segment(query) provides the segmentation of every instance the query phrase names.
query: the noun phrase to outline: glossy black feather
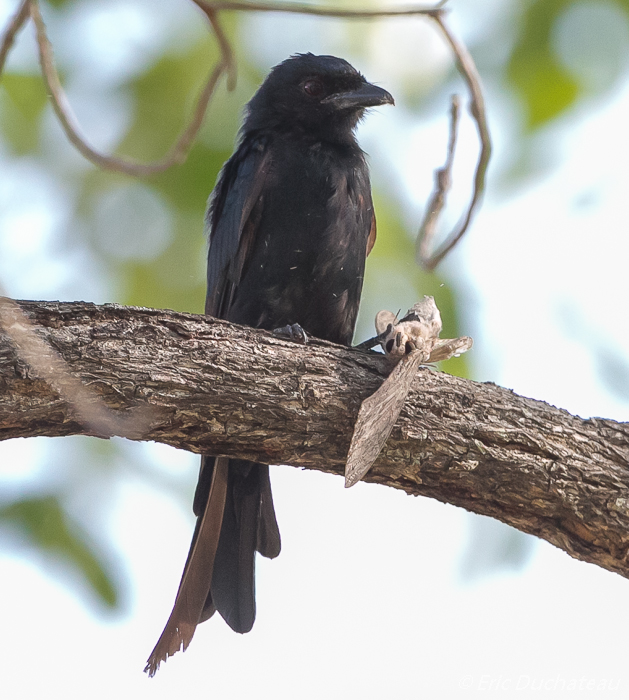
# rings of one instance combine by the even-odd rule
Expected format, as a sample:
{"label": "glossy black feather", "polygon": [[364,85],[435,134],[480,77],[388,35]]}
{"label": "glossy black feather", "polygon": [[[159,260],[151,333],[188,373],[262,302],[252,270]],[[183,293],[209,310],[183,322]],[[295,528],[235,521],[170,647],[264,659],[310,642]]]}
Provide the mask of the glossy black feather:
{"label": "glossy black feather", "polygon": [[[235,322],[270,329],[298,322],[312,335],[345,344],[351,343],[362,285],[367,242],[373,215],[368,173],[364,157],[356,143],[341,144],[304,141],[303,136],[290,134],[278,136],[255,137],[258,147],[263,144],[263,155],[254,154],[246,136],[224,176],[234,169],[265,174],[263,184],[253,180],[247,190],[257,192],[257,200],[250,205],[249,216],[240,229],[231,229],[231,241],[224,238],[223,216],[232,221],[236,218],[232,212],[242,210],[241,182],[236,192],[227,187],[226,201],[214,204],[223,213],[211,233],[208,269],[208,301],[206,312]],[[258,169],[249,163],[254,159],[265,166]]]}

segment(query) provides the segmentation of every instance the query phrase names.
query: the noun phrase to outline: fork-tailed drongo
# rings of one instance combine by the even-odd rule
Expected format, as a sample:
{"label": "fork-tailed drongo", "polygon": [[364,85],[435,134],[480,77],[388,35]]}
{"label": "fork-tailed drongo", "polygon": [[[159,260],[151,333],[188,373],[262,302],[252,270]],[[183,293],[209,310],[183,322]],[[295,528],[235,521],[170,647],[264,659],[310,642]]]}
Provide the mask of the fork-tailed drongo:
{"label": "fork-tailed drongo", "polygon": [[[367,164],[353,133],[366,108],[394,102],[389,93],[370,83],[344,59],[301,53],[286,60],[273,69],[249,103],[237,149],[222,169],[210,201],[206,222],[209,230],[206,313],[229,321],[270,330],[297,323],[310,335],[346,345],[351,343],[359,305],[366,256],[374,245],[376,230]],[[255,620],[254,573],[255,551],[271,559],[280,553],[280,536],[274,512],[268,466],[242,460],[204,456],[193,506],[198,520],[172,614],[145,668],[153,676],[161,661],[189,644],[197,625],[217,611],[236,632],[249,632]]]}

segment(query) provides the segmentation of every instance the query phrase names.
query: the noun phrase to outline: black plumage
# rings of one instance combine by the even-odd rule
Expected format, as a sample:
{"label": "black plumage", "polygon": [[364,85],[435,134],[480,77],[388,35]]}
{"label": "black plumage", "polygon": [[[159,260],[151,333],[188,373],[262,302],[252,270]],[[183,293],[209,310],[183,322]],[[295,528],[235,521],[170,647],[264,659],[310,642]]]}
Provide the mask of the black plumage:
{"label": "black plumage", "polygon": [[[249,103],[237,149],[222,169],[206,215],[209,232],[206,314],[243,324],[270,330],[297,323],[310,335],[346,345],[351,344],[361,293],[365,261],[375,239],[375,223],[367,164],[353,132],[366,108],[393,102],[390,93],[371,84],[347,62],[335,57],[304,54],[291,57],[274,68]],[[280,537],[273,506],[268,466],[235,459],[203,457],[193,508],[198,521],[172,614],[145,668],[152,676],[161,661],[189,644],[197,624],[218,611],[236,632],[249,632],[255,619],[254,572],[255,551],[272,558],[280,553]]]}

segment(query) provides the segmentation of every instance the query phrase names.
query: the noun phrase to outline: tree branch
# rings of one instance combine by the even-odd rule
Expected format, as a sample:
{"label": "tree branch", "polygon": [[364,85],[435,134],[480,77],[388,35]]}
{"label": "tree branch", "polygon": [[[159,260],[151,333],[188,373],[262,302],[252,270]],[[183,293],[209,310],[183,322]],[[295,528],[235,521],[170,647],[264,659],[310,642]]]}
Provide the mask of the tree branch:
{"label": "tree branch", "polygon": [[235,70],[230,48],[216,19],[210,18],[217,35],[223,56],[210,73],[198,99],[190,120],[176,141],[164,157],[151,163],[143,163],[122,157],[103,155],[90,146],[80,134],[80,130],[66,97],[55,65],[52,46],[48,38],[44,21],[40,11],[38,0],[29,0],[25,4],[35,24],[41,69],[53,109],[68,139],[86,159],[105,170],[121,172],[134,176],[145,176],[165,171],[173,166],[184,162],[195,138],[202,125],[208,105],[220,78],[226,70],[229,75],[229,85],[233,86],[235,78]]}
{"label": "tree branch", "polygon": [[[84,303],[20,302],[20,306],[39,334],[67,364],[68,369],[113,409],[124,414],[141,405],[150,406],[150,423],[142,437],[195,452],[233,456],[269,463],[285,463],[342,475],[353,427],[361,402],[378,388],[391,366],[383,356],[313,340],[307,348],[274,337],[267,333],[200,316],[166,311]],[[545,539],[576,557],[629,577],[629,425],[601,419],[584,420],[539,401],[527,399],[492,384],[480,384],[422,368],[418,374],[401,415],[383,451],[366,478],[413,494],[430,496],[497,519]],[[7,334],[0,330],[0,439],[41,435],[90,434],[75,409],[20,359]]]}
{"label": "tree branch", "polygon": [[[459,242],[470,226],[474,213],[480,205],[485,191],[487,170],[491,155],[492,148],[480,78],[474,62],[468,50],[454,35],[444,20],[444,11],[437,11],[429,15],[436,22],[455,55],[458,69],[467,84],[470,97],[470,111],[476,126],[480,143],[480,149],[474,176],[471,198],[462,220],[435,252],[429,254],[430,240],[434,234],[433,230],[439,213],[433,214],[430,209],[434,200],[439,198],[441,191],[449,188],[438,180],[445,170],[448,180],[451,164],[436,172],[437,186],[426,214],[426,220],[422,225],[418,234],[416,247],[418,263],[428,270],[434,270],[441,261]],[[448,158],[449,162],[455,146],[453,142],[456,135],[456,120],[453,112],[451,119],[451,132]]]}
{"label": "tree branch", "polygon": [[7,57],[12,47],[17,35],[29,18],[29,4],[30,0],[22,0],[22,1],[16,12],[7,25],[3,34],[0,40],[0,77],[1,77]]}

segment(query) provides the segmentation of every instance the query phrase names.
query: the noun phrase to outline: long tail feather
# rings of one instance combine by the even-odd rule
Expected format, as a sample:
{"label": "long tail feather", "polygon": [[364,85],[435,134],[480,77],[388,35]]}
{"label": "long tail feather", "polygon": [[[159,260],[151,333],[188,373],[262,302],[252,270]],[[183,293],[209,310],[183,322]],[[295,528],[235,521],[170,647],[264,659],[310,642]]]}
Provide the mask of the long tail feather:
{"label": "long tail feather", "polygon": [[219,541],[227,492],[228,470],[228,458],[216,458],[208,500],[204,512],[197,525],[198,529],[195,535],[170,617],[156,645],[148,659],[145,670],[150,676],[154,676],[161,663],[181,649],[187,648],[201,619],[204,607],[210,591],[215,559]]}
{"label": "long tail feather", "polygon": [[260,513],[258,523],[257,540],[256,549],[262,556],[273,559],[279,555],[281,548],[281,540],[273,503],[269,473],[269,467],[265,465],[260,465]]}
{"label": "long tail feather", "polygon": [[231,460],[229,472],[228,497],[225,510],[211,589],[212,601],[223,618],[234,631],[241,633],[249,632],[255,619],[255,556],[260,506],[260,468],[264,469],[264,466],[241,460]]}

